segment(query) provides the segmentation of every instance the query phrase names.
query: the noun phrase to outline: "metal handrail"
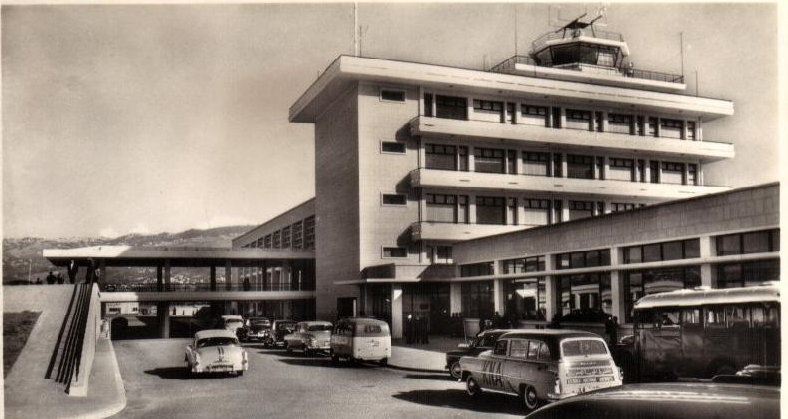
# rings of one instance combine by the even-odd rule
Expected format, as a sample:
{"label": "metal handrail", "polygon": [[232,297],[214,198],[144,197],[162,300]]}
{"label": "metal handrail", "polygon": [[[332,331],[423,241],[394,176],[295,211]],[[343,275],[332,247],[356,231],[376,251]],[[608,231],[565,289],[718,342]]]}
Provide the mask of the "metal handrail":
{"label": "metal handrail", "polygon": [[557,39],[571,39],[580,36],[617,41],[618,42],[624,42],[624,39],[621,33],[596,29],[586,29],[584,30],[575,30],[557,31],[559,32],[552,31],[544,34],[532,42],[532,46],[534,50],[537,50],[545,45],[549,41]]}

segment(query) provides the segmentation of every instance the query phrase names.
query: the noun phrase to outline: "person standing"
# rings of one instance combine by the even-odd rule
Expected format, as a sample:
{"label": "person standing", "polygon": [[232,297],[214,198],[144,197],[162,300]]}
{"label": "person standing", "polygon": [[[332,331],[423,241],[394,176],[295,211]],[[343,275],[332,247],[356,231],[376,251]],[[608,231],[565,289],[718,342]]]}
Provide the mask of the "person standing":
{"label": "person standing", "polygon": [[619,324],[618,326],[617,316],[610,316],[605,322],[605,332],[608,336],[609,340],[609,345],[615,345],[618,341],[617,337]]}
{"label": "person standing", "polygon": [[47,284],[51,284],[49,285],[55,284],[56,280],[56,279],[52,271],[49,271],[48,276],[47,274],[46,280]]}

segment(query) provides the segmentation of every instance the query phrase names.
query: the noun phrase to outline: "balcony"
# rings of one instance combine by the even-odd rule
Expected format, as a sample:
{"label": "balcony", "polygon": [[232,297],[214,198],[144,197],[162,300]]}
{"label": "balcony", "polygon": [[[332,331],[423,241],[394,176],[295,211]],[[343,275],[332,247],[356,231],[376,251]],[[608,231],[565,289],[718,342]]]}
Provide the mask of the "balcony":
{"label": "balcony", "polygon": [[423,221],[412,223],[411,228],[412,240],[416,241],[421,240],[436,240],[454,242],[468,240],[486,236],[522,230],[532,226],[522,225],[497,225],[475,224],[461,224]]}
{"label": "balcony", "polygon": [[411,172],[411,186],[416,187],[460,189],[472,189],[480,191],[522,191],[526,192],[593,195],[612,197],[623,197],[660,200],[688,198],[730,190],[726,187],[644,183],[609,180],[600,180],[501,174],[436,170],[420,168]]}
{"label": "balcony", "polygon": [[540,147],[593,148],[594,152],[625,153],[637,153],[656,158],[698,158],[703,164],[719,160],[733,158],[735,154],[733,144],[707,141],[693,141],[656,137],[640,136],[609,132],[601,132],[571,129],[557,129],[534,125],[444,119],[431,117],[420,116],[413,119],[410,124],[412,135],[433,137],[473,139],[498,142],[502,139],[528,146]]}

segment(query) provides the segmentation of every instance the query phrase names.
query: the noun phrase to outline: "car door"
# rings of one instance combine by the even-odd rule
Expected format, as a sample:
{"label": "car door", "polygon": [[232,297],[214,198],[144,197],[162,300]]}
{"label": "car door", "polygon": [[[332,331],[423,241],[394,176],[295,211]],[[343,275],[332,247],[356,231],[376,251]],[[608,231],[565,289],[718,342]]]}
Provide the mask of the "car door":
{"label": "car door", "polygon": [[524,379],[530,375],[528,371],[531,367],[527,359],[528,353],[528,348],[529,340],[525,339],[511,339],[509,343],[509,354],[504,363],[502,369],[504,389],[510,392],[516,393]]}
{"label": "car door", "polygon": [[494,390],[504,390],[503,375],[502,371],[504,363],[508,354],[508,340],[503,339],[497,341],[491,355],[483,360],[482,365],[483,376],[482,378],[483,382],[482,387]]}

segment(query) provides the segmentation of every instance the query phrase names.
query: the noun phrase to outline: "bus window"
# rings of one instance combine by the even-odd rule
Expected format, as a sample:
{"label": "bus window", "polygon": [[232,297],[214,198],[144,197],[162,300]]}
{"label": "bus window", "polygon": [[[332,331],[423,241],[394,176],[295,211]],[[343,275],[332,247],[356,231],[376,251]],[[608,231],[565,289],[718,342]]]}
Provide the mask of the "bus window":
{"label": "bus window", "polygon": [[507,340],[499,340],[498,342],[497,340],[494,350],[494,355],[498,355],[505,356],[507,353]]}
{"label": "bus window", "polygon": [[663,311],[659,313],[658,321],[661,327],[668,327],[673,326],[678,327],[679,323],[679,317],[680,311]]}
{"label": "bus window", "polygon": [[546,361],[550,360],[550,351],[548,346],[546,343],[542,343],[540,347],[538,359],[542,361]]}
{"label": "bus window", "polygon": [[654,311],[650,310],[643,310],[635,312],[637,326],[642,329],[650,329],[655,328]]}
{"label": "bus window", "polygon": [[513,339],[511,342],[510,356],[516,358],[522,359],[526,359],[528,350],[528,341],[523,339]]}
{"label": "bus window", "polygon": [[748,311],[746,306],[738,305],[734,305],[732,306],[727,306],[725,309],[725,315],[727,322],[728,328],[739,328],[743,327],[745,328],[749,327],[749,316],[747,312]]}
{"label": "bus window", "polygon": [[533,340],[529,342],[528,357],[529,360],[537,360],[538,356],[539,349],[541,342]]}
{"label": "bus window", "polygon": [[705,310],[705,320],[706,327],[726,327],[725,316],[725,312],[723,307],[707,307]]}
{"label": "bus window", "polygon": [[682,312],[682,323],[685,325],[700,325],[702,324],[700,312],[700,309],[696,308],[691,309],[684,309]]}

